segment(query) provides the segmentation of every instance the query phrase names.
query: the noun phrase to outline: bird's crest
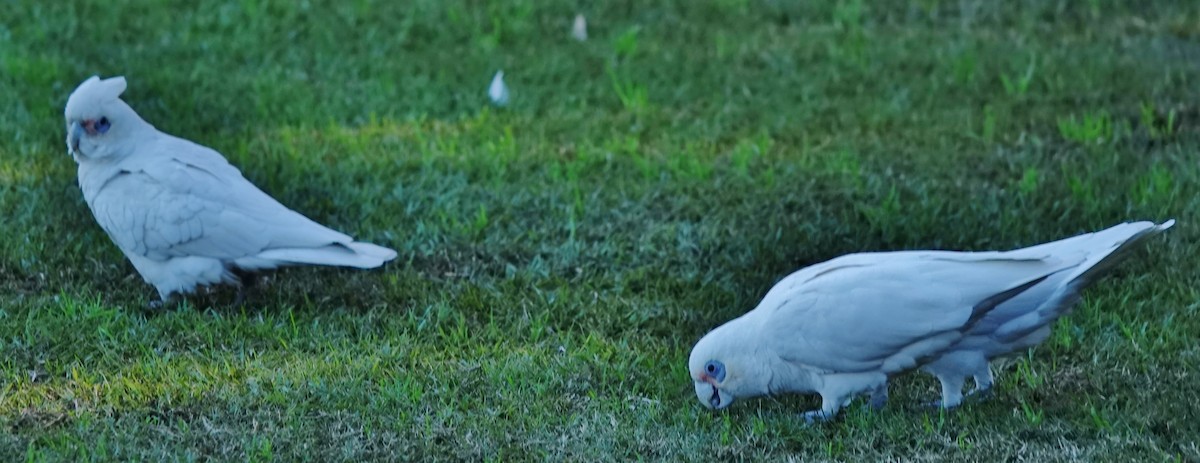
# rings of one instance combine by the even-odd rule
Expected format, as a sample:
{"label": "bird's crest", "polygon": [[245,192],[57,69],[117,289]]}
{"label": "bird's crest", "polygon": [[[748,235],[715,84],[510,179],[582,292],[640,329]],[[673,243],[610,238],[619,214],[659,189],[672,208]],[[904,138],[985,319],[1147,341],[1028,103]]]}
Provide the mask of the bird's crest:
{"label": "bird's crest", "polygon": [[106,79],[101,79],[97,76],[92,76],[79,85],[69,98],[65,110],[65,114],[68,119],[84,117],[89,112],[94,112],[106,104],[119,98],[126,88],[126,81],[123,75]]}

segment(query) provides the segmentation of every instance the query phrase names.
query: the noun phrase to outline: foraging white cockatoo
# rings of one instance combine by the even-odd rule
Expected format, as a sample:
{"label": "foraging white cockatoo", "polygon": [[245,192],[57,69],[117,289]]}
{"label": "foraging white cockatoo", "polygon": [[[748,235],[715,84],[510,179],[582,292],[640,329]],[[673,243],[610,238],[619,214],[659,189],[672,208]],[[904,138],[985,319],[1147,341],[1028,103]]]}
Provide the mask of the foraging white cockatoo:
{"label": "foraging white cockatoo", "polygon": [[128,258],[145,281],[156,287],[161,300],[151,304],[156,307],[170,300],[173,294],[193,292],[198,285],[241,282],[241,276],[250,272],[283,266],[307,264],[375,268],[397,256],[395,250],[354,240],[350,237],[325,227],[284,206],[253,185],[217,151],[158,131],[119,98],[127,83],[122,76],[102,80],[94,76],[83,82],[70,96],[65,107],[67,149],[78,164],[78,180],[82,193],[96,220]]}
{"label": "foraging white cockatoo", "polygon": [[1041,343],[1049,337],[1054,322],[1069,311],[1079,298],[1081,291],[1122,260],[1145,239],[1169,228],[1175,223],[1171,220],[1159,225],[1149,222],[1125,223],[1103,230],[1015,251],[1030,256],[1047,255],[1062,259],[1083,260],[1072,272],[1056,274],[996,307],[971,328],[961,340],[927,363],[921,366],[921,370],[937,376],[942,386],[942,399],[939,404],[942,408],[952,408],[961,404],[963,383],[966,377],[973,377],[976,384],[972,394],[988,393],[994,381],[989,367],[990,360],[1027,349]]}
{"label": "foraging white cockatoo", "polygon": [[[808,267],[786,277],[772,288],[754,310],[707,333],[692,350],[688,365],[698,399],[709,408],[722,409],[740,398],[783,393],[820,393],[822,408],[804,414],[807,419],[829,419],[857,394],[870,393],[872,406],[880,407],[887,401],[886,379],[931,361],[940,375],[961,376],[979,373],[974,364],[961,362],[955,349],[967,350],[988,336],[1000,333],[1026,333],[1022,340],[1036,337],[1026,329],[1042,320],[1029,322],[1024,313],[1062,313],[1058,305],[1073,302],[1075,293],[1115,261],[1116,251],[1170,225],[1145,222],[1118,226],[1109,230],[1124,230],[1124,241],[1115,232],[1105,239],[1074,241],[1090,236],[1103,236],[1110,231],[1009,252],[908,251],[852,254]],[[999,308],[1042,286],[1050,288],[1041,305],[1034,301],[999,312]],[[948,356],[944,363],[935,363],[943,355]]]}

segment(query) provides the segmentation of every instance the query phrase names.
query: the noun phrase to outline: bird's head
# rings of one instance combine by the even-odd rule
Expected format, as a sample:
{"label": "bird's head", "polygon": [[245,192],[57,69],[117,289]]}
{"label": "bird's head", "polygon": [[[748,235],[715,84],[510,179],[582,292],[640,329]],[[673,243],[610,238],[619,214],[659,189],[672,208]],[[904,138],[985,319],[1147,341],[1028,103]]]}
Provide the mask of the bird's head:
{"label": "bird's head", "polygon": [[689,369],[697,397],[706,407],[719,410],[729,406],[737,399],[767,394],[770,372],[765,370],[765,361],[756,354],[759,350],[753,333],[745,331],[748,327],[745,319],[737,319],[710,332],[694,346],[689,359]]}
{"label": "bird's head", "polygon": [[119,97],[126,88],[126,80],[119,76],[102,80],[94,75],[79,85],[68,99],[64,113],[66,121],[66,142],[69,153],[78,159],[82,158],[93,159],[109,156],[115,153],[120,142],[128,139],[131,133],[148,125]]}

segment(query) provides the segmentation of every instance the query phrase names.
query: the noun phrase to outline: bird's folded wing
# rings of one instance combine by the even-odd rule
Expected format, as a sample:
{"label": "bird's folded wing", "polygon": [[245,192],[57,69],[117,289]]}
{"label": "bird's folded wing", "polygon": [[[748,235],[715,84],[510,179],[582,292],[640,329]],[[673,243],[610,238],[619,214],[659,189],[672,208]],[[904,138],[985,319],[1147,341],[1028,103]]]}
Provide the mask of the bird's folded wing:
{"label": "bird's folded wing", "polygon": [[[94,204],[97,220],[122,249],[156,259],[180,256],[199,256],[228,259],[252,256],[269,249],[314,247],[353,242],[350,237],[320,225],[280,204],[252,184],[215,152],[210,153],[217,158],[202,156],[186,156],[163,159],[129,168],[106,184]],[[190,144],[195,148],[208,150],[198,145]]]}
{"label": "bird's folded wing", "polygon": [[880,370],[894,372],[913,368],[925,359],[940,352],[962,337],[964,331],[992,308],[1068,265],[1051,259],[1005,259],[993,253],[985,254],[932,252],[928,253],[905,253],[894,259],[879,253],[875,261],[859,259],[842,266],[832,266],[783,292],[772,291],[756,310],[765,310],[762,333],[783,360],[829,371],[847,372]]}

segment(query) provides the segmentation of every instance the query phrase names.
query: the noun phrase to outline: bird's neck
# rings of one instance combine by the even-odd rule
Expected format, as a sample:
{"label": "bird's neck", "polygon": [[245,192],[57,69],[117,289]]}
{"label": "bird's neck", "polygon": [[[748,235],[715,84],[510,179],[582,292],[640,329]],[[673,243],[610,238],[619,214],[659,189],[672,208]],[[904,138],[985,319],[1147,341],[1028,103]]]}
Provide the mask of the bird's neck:
{"label": "bird's neck", "polygon": [[155,143],[162,134],[151,125],[139,120],[137,124],[126,127],[121,133],[114,136],[112,142],[104,145],[96,151],[81,159],[76,159],[81,161],[102,164],[118,164],[123,160],[138,152],[153,153],[154,151],[146,148]]}
{"label": "bird's neck", "polygon": [[752,387],[757,394],[770,395],[789,393],[813,393],[820,385],[820,371],[784,359],[764,336],[764,325],[770,318],[757,316],[751,312],[744,316],[730,322],[727,326],[733,331],[728,338],[739,340],[736,346],[730,348],[741,350],[740,355],[756,372],[750,376],[758,379]]}
{"label": "bird's neck", "polygon": [[121,172],[121,168],[114,162],[106,162],[111,160],[92,161],[78,162],[78,180],[81,191],[86,202],[90,205],[99,192],[107,182]]}
{"label": "bird's neck", "polygon": [[146,125],[146,129],[139,128],[139,132],[123,137],[123,141],[105,146],[103,151],[95,153],[91,156],[82,156],[76,155],[75,159],[78,164],[78,181],[85,200],[90,203],[108,181],[125,171],[130,170],[127,165],[131,163],[136,163],[137,159],[130,159],[137,150],[138,146],[128,140],[136,140],[140,143],[148,145],[154,141],[158,133],[152,126]]}

